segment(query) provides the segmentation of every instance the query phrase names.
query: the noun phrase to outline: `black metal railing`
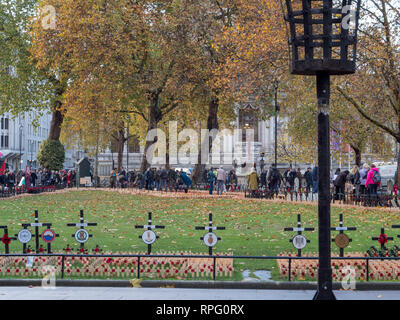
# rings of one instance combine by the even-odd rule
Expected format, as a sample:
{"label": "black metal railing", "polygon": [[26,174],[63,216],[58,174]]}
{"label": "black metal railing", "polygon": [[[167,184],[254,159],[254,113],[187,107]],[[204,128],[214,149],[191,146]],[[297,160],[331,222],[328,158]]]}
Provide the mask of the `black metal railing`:
{"label": "black metal railing", "polygon": [[28,193],[31,194],[36,194],[48,192],[53,192],[57,190],[65,189],[65,185],[60,184],[58,185],[43,186],[29,187],[20,187],[4,188],[0,188],[0,198],[7,198],[14,197],[19,195]]}
{"label": "black metal railing", "polygon": [[[45,254],[16,254],[0,254],[0,257],[61,257],[61,279],[65,279],[65,260],[69,258],[137,258],[137,277],[139,280],[141,276],[140,267],[140,260],[144,258],[148,259],[161,258],[167,258],[184,259],[188,258],[193,259],[213,259],[213,280],[216,280],[216,267],[218,259],[258,260],[288,260],[288,281],[292,281],[292,264],[294,260],[318,260],[318,256],[313,257],[305,256],[300,257],[296,256],[249,256],[227,255],[182,255],[160,254],[150,254],[152,255],[139,254],[72,254],[57,253]],[[352,257],[336,257],[331,257],[332,260],[360,260],[365,261],[366,277],[366,281],[370,281],[369,265],[371,261],[400,260],[400,257],[392,257],[388,256],[382,257],[372,257],[368,256]]]}

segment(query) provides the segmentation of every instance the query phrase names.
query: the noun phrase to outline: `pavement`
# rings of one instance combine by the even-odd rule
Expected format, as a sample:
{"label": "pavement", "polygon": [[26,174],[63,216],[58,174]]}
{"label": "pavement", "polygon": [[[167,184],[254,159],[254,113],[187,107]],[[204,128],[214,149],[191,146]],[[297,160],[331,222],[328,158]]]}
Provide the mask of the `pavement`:
{"label": "pavement", "polygon": [[[216,300],[312,300],[315,290],[278,290],[220,289],[193,289],[171,288],[131,288],[109,287],[65,287],[45,288],[38,286],[36,287],[0,287],[0,300],[205,300],[209,301]],[[400,291],[389,291],[334,291],[335,295],[338,300],[400,300]]]}

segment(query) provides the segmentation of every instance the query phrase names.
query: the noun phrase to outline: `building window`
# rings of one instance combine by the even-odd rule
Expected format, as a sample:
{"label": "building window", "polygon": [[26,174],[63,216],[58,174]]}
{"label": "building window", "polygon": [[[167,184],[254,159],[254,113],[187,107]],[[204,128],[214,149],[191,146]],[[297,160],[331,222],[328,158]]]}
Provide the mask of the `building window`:
{"label": "building window", "polygon": [[254,131],[254,141],[258,143],[258,127],[259,125],[257,117],[254,110],[249,106],[248,107],[239,111],[239,129],[242,129],[242,142],[246,142],[246,129],[253,129]]}
{"label": "building window", "polygon": [[4,148],[8,148],[8,138],[10,138],[6,135],[2,135],[1,138],[1,147]]}
{"label": "building window", "polygon": [[[4,125],[4,129],[7,130],[9,129],[9,120],[10,119],[6,118],[3,120],[5,121]],[[8,136],[7,139],[8,141]]]}

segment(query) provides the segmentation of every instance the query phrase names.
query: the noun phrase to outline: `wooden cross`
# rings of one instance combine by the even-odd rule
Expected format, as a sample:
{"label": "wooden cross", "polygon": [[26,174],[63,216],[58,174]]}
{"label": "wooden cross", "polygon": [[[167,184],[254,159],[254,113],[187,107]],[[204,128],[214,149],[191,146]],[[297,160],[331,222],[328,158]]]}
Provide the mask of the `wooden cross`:
{"label": "wooden cross", "polygon": [[5,246],[5,253],[8,254],[9,254],[9,245],[12,239],[13,240],[18,240],[15,237],[11,238],[9,237],[8,232],[8,226],[0,226],[0,229],[4,229],[4,234],[1,240]]}
{"label": "wooden cross", "polygon": [[[47,227],[47,229],[51,229],[52,223],[39,223],[39,221],[38,210],[35,210],[35,223],[23,224],[22,223],[23,229],[27,229],[29,227],[35,227],[35,234],[31,235],[35,237],[35,249],[36,253],[40,253],[40,248],[39,243],[41,234],[39,232],[39,227]],[[48,253],[51,253],[51,242],[47,243],[48,249]],[[26,243],[24,243],[23,246],[23,253],[26,253]],[[59,237],[59,235],[55,233],[55,237]]]}
{"label": "wooden cross", "polygon": [[196,230],[208,230],[208,232],[205,236],[200,238],[208,247],[209,249],[209,255],[212,255],[212,249],[217,243],[217,242],[221,240],[221,238],[216,236],[212,231],[217,230],[225,230],[225,227],[219,227],[213,226],[213,222],[212,217],[213,217],[212,213],[209,213],[209,226],[203,227],[195,227]]}
{"label": "wooden cross", "polygon": [[80,252],[83,253],[85,252],[85,248],[84,246],[88,239],[92,237],[93,235],[88,233],[88,232],[85,228],[85,227],[92,226],[97,226],[97,223],[92,223],[84,222],[84,214],[83,210],[80,210],[80,222],[78,223],[68,223],[67,226],[70,227],[78,227],[79,229],[72,236],[76,241],[80,243]]}
{"label": "wooden cross", "polygon": [[343,224],[343,214],[340,214],[339,219],[339,227],[331,227],[332,232],[333,231],[339,231],[339,235],[334,239],[332,239],[332,242],[335,242],[338,247],[340,248],[340,252],[339,256],[344,258],[344,248],[347,247],[348,243],[353,241],[344,234],[344,231],[354,231],[358,229],[355,227],[344,227]]}
{"label": "wooden cross", "polygon": [[151,255],[152,245],[159,237],[151,230],[154,229],[164,229],[165,227],[166,226],[158,225],[153,225],[152,222],[152,212],[148,212],[148,224],[146,225],[141,226],[139,225],[135,225],[135,229],[148,229],[138,238],[142,239],[145,244],[147,244],[148,248],[148,255]]}
{"label": "wooden cross", "polygon": [[303,232],[308,231],[313,231],[316,229],[314,228],[305,228],[301,226],[301,214],[298,214],[297,217],[298,222],[297,223],[297,227],[293,228],[284,228],[284,231],[293,231],[297,232],[297,235],[288,242],[292,242],[295,247],[295,242],[297,238],[300,242],[304,239],[305,239],[305,243],[304,241],[299,249],[298,247],[298,256],[301,257],[302,255],[302,249],[304,249],[306,245],[306,243],[308,243],[311,241],[305,238],[302,234]]}
{"label": "wooden cross", "polygon": [[[392,228],[396,229],[400,228],[400,225],[392,225]],[[400,235],[397,235],[397,238],[400,238]]]}
{"label": "wooden cross", "polygon": [[380,233],[379,237],[374,237],[371,239],[379,242],[381,246],[381,250],[386,250],[385,244],[389,241],[395,240],[392,238],[394,237],[387,237],[387,235],[385,233],[385,229],[383,228],[381,228],[381,235]]}

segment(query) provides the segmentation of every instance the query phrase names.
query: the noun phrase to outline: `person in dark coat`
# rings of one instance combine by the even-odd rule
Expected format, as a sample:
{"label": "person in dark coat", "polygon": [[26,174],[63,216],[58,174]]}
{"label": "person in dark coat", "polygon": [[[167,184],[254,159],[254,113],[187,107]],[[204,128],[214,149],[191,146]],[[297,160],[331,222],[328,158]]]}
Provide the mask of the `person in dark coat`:
{"label": "person in dark coat", "polygon": [[188,193],[188,189],[189,189],[192,183],[192,181],[188,175],[187,177],[187,174],[182,170],[181,169],[180,176],[184,184],[183,188],[184,188],[185,193]]}
{"label": "person in dark coat", "polygon": [[159,189],[162,191],[164,188],[165,190],[166,193],[168,189],[167,178],[168,180],[168,173],[166,169],[167,168],[163,168],[160,172],[160,185]]}
{"label": "person in dark coat", "polygon": [[177,191],[177,185],[176,187],[177,178],[177,174],[175,170],[175,169],[170,168],[168,172],[168,185],[171,192],[174,188],[175,192]]}
{"label": "person in dark coat", "polygon": [[36,185],[37,176],[36,174],[36,170],[34,170],[31,172],[31,176],[32,186],[35,187]]}
{"label": "person in dark coat", "polygon": [[344,198],[345,190],[345,186],[349,172],[347,169],[346,171],[342,172],[339,173],[334,181],[335,191],[335,199],[338,200],[343,200]]}
{"label": "person in dark coat", "polygon": [[312,172],[313,186],[313,192],[314,194],[318,193],[318,167],[317,165],[313,168]]}
{"label": "person in dark coat", "polygon": [[309,192],[310,194],[313,183],[313,176],[312,171],[310,166],[305,173],[304,175],[306,182],[306,190],[308,194]]}
{"label": "person in dark coat", "polygon": [[271,173],[269,179],[269,188],[277,197],[279,193],[280,184],[282,180],[282,177],[279,171],[275,166],[275,164],[274,163],[271,167]]}

